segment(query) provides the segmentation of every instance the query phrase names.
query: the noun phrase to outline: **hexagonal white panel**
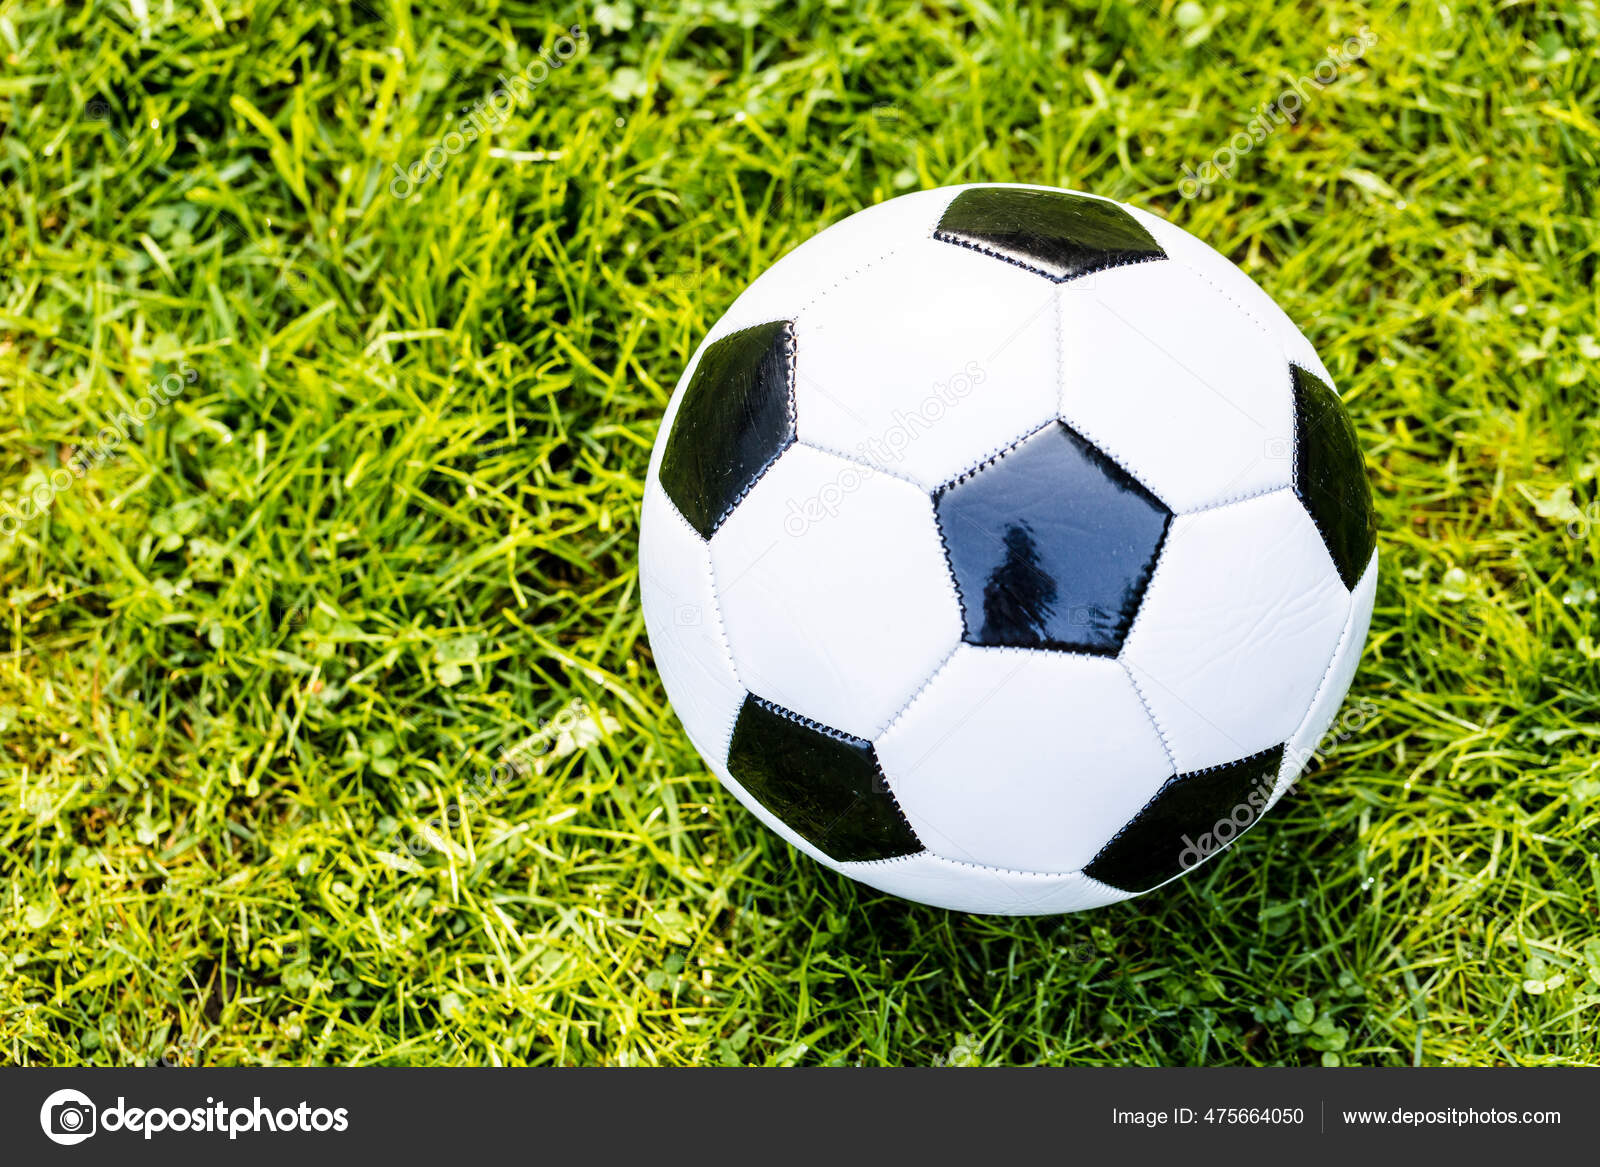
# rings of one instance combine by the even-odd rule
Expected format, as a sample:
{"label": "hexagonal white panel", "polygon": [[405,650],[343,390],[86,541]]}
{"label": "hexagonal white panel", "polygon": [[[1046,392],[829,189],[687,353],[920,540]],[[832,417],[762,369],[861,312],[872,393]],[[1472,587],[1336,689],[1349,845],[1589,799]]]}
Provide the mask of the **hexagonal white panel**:
{"label": "hexagonal white panel", "polygon": [[1351,601],[1308,514],[1290,490],[1282,491],[1174,519],[1153,576],[1120,658],[1138,685],[1182,773],[1230,762],[1287,741],[1310,708],[1345,624]]}
{"label": "hexagonal white panel", "polygon": [[1280,341],[1186,265],[1157,260],[1096,274],[1091,285],[1067,286],[1061,297],[1063,390],[1060,415],[1143,482],[1177,513],[1286,486],[1291,480],[1294,427],[1290,372]]}
{"label": "hexagonal white panel", "polygon": [[1334,382],[1310,343],[1273,298],[1227,258],[1199,239],[1165,220],[1138,208],[1128,207],[1129,211],[1141,222],[1172,259],[1187,266],[1279,339],[1286,357],[1315,374],[1331,387]]}
{"label": "hexagonal white panel", "polygon": [[964,644],[875,745],[889,785],[916,834],[933,854],[971,864],[1046,874],[1077,872],[1125,825],[1175,771],[1128,675],[1115,660],[1044,650],[981,648]]}
{"label": "hexagonal white panel", "polygon": [[992,257],[935,239],[915,240],[860,271],[822,295],[796,318],[796,418],[800,440],[888,470],[934,489],[1054,417],[1058,390],[1057,325],[1054,309],[1055,287],[1049,280]]}
{"label": "hexagonal white panel", "polygon": [[717,601],[713,591],[709,547],[672,504],[654,478],[646,486],[641,519],[640,558],[642,605],[653,655],[673,707],[696,748],[703,756],[725,758],[735,718],[745,695],[723,636]]}
{"label": "hexagonal white panel", "polygon": [[929,237],[947,205],[958,191],[954,187],[917,192],[866,208],[842,220],[796,247],[756,279],[738,298],[713,330],[713,338],[748,326],[778,319],[792,319],[810,302],[869,263],[920,239]]}
{"label": "hexagonal white panel", "polygon": [[1037,915],[1080,911],[1132,898],[1132,893],[1113,888],[1079,872],[1049,875],[1011,871],[962,863],[926,852],[887,861],[830,864],[842,873],[881,891],[951,910],[1014,915]]}
{"label": "hexagonal white panel", "polygon": [[960,612],[926,493],[908,483],[803,445],[786,450],[710,541],[715,587],[741,681],[754,693],[803,716],[862,738],[872,739],[950,652],[961,636]]}
{"label": "hexagonal white panel", "polygon": [[[1275,803],[1313,759],[1339,746],[1338,737],[1328,738],[1360,662],[1372,614],[1378,570],[1378,557],[1376,551],[1351,595],[1350,610],[1333,658],[1319,687],[1311,708],[1289,741],[1274,792]],[[1349,723],[1352,732],[1359,732],[1360,718],[1358,713],[1356,721]]]}
{"label": "hexagonal white panel", "polygon": [[[670,434],[684,393],[706,348],[717,341],[744,328],[776,320],[793,320],[804,306],[869,262],[918,240],[928,240],[947,204],[963,188],[953,187],[913,193],[858,211],[802,243],[759,276],[715,323],[694,350],[670,397],[658,434]],[[655,479],[666,443],[658,441],[653,448],[649,477]],[[854,257],[854,262],[841,264],[841,257]]]}

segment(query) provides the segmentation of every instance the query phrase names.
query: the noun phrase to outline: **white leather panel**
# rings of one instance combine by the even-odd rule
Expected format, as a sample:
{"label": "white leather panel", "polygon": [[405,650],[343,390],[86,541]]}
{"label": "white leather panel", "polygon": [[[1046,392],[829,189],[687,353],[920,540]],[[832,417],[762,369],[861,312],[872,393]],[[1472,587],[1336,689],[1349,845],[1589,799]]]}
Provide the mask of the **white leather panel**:
{"label": "white leather panel", "polygon": [[1201,508],[1290,484],[1293,471],[1293,412],[1290,372],[1279,341],[1186,266],[1158,260],[1097,273],[1089,282],[1066,283],[1061,297],[1063,389],[1060,416],[1127,469],[1176,512]]}
{"label": "white leather panel", "polygon": [[725,758],[734,720],[745,695],[724,639],[718,602],[713,592],[709,548],[673,505],[654,479],[646,487],[641,520],[640,561],[642,606],[653,656],[672,705],[695,747],[705,756]]}
{"label": "white leather panel", "polygon": [[884,257],[821,296],[797,317],[797,428],[800,439],[935,488],[1055,417],[1059,373],[1055,284],[1042,277],[968,249],[932,239],[918,239]]}
{"label": "white leather panel", "polygon": [[1330,736],[1361,659],[1372,614],[1378,570],[1378,556],[1376,552],[1353,591],[1349,614],[1334,655],[1310,710],[1289,741],[1274,792],[1274,803],[1314,759],[1337,750],[1351,734],[1360,734],[1364,719],[1359,709],[1339,720],[1341,729]]}
{"label": "white leather panel", "polygon": [[926,848],[943,857],[973,864],[1044,873],[1072,872],[1082,868],[1173,774],[1170,760],[1127,674],[1114,659],[1040,650],[984,648],[963,644],[942,670],[877,743],[880,764],[899,805]]}
{"label": "white leather panel", "polygon": [[1333,380],[1311,344],[1277,303],[1243,271],[1221,254],[1195,236],[1152,214],[1134,207],[1126,208],[1142,223],[1173,260],[1188,266],[1278,339],[1286,359],[1301,365],[1333,387]]}
{"label": "white leather panel", "polygon": [[1181,773],[1225,763],[1286,742],[1310,707],[1345,624],[1351,601],[1309,516],[1291,490],[1283,491],[1175,519],[1121,657],[1151,710]]}
{"label": "white leather panel", "polygon": [[711,332],[713,339],[749,326],[778,319],[793,320],[800,310],[821,294],[883,256],[914,241],[931,237],[935,225],[958,188],[942,188],[909,194],[854,213],[796,247],[758,277],[735,301]]}
{"label": "white leather panel", "polygon": [[811,719],[862,738],[873,738],[951,651],[961,634],[961,617],[927,493],[903,481],[798,444],[785,451],[710,541],[717,593],[740,678],[757,695]]}
{"label": "white leather panel", "polygon": [[1079,872],[1055,875],[1038,875],[971,866],[924,852],[918,855],[873,863],[844,863],[836,866],[841,872],[880,891],[956,911],[1018,915],[1036,915],[1072,912],[1106,905],[1131,898],[1131,893],[1107,886]]}

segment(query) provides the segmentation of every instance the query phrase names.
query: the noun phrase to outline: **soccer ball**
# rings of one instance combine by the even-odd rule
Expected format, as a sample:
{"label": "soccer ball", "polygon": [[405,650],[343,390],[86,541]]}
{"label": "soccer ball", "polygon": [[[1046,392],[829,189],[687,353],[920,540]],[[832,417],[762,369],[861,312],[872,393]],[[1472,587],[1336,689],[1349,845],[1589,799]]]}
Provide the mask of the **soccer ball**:
{"label": "soccer ball", "polygon": [[669,403],[644,486],[641,546],[642,601],[654,658],[689,739],[736,799],[797,849],[874,889],[950,909],[1015,915],[1075,911],[1126,899],[1178,877],[1249,828],[1295,779],[1333,723],[1366,639],[1377,574],[1373,504],[1354,430],[1314,349],[1270,298],[1226,259],[1175,226],[1134,207],[1078,192],[1011,185],[972,185],[909,194],[853,215],[797,248],[752,283],[699,346]]}

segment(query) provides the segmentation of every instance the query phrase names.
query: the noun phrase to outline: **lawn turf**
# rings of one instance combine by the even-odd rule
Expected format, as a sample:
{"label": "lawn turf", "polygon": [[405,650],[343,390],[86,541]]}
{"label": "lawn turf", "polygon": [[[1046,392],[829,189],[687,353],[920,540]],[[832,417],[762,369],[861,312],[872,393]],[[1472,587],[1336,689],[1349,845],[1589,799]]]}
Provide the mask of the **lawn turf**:
{"label": "lawn turf", "polygon": [[[0,1061],[27,1064],[1590,1064],[1600,1061],[1600,839],[1596,226],[1600,9],[1593,0],[1535,5],[1145,3],[770,5],[741,0],[563,9],[508,0],[464,11],[388,0],[0,3],[0,505],[92,452],[40,514],[0,533]],[[1018,921],[951,914],[879,896],[796,856],[709,777],[666,704],[641,623],[635,553],[643,471],[666,399],[693,346],[749,279],[827,223],[909,189],[988,179],[1068,185],[1166,214],[1240,263],[1303,327],[1333,372],[1363,441],[1380,514],[1383,579],[1345,734],[1261,828],[1177,886],[1086,915]],[[1193,199],[1179,185],[1364,25],[1376,40]],[[519,70],[516,107],[468,144],[443,134]],[[94,443],[166,377],[176,392],[126,438]],[[520,744],[531,761],[510,778],[490,766]]]}

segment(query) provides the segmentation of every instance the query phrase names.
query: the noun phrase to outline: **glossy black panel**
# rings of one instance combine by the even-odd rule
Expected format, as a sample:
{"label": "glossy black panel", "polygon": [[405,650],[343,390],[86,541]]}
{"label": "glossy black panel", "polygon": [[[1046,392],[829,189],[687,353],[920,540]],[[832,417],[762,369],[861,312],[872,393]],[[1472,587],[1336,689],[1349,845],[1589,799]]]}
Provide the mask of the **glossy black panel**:
{"label": "glossy black panel", "polygon": [[935,238],[989,253],[1059,282],[1117,266],[1165,258],[1165,252],[1142,225],[1117,204],[1073,193],[981,186],[961,192],[948,206],[935,232]]}
{"label": "glossy black panel", "polygon": [[827,728],[750,694],[737,717],[728,758],[728,770],[746,791],[803,838],[837,861],[873,860],[902,856],[924,850],[889,792],[870,742]]}
{"label": "glossy black panel", "polygon": [[795,351],[793,325],[783,320],[744,329],[712,344],[705,351],[681,403],[660,465],[660,480],[668,496],[700,534],[707,539],[770,464],[794,439],[793,368]]}
{"label": "glossy black panel", "polygon": [[1318,528],[1345,585],[1353,589],[1369,563],[1376,542],[1376,519],[1370,487],[1353,425],[1333,389],[1304,368],[1291,365],[1296,409],[1295,482],[1297,493]]}
{"label": "glossy black panel", "polygon": [[1283,754],[1281,744],[1239,761],[1173,777],[1167,781],[1133,819],[1085,866],[1084,873],[1113,887],[1132,892],[1148,890],[1188,870],[1227,845],[1260,817],[1271,795]]}
{"label": "glossy black panel", "polygon": [[973,644],[1065,649],[1110,655],[1119,651],[1144,592],[1171,515],[1144,487],[1070,428],[1055,422],[935,495],[936,516],[962,604],[966,640]]}

